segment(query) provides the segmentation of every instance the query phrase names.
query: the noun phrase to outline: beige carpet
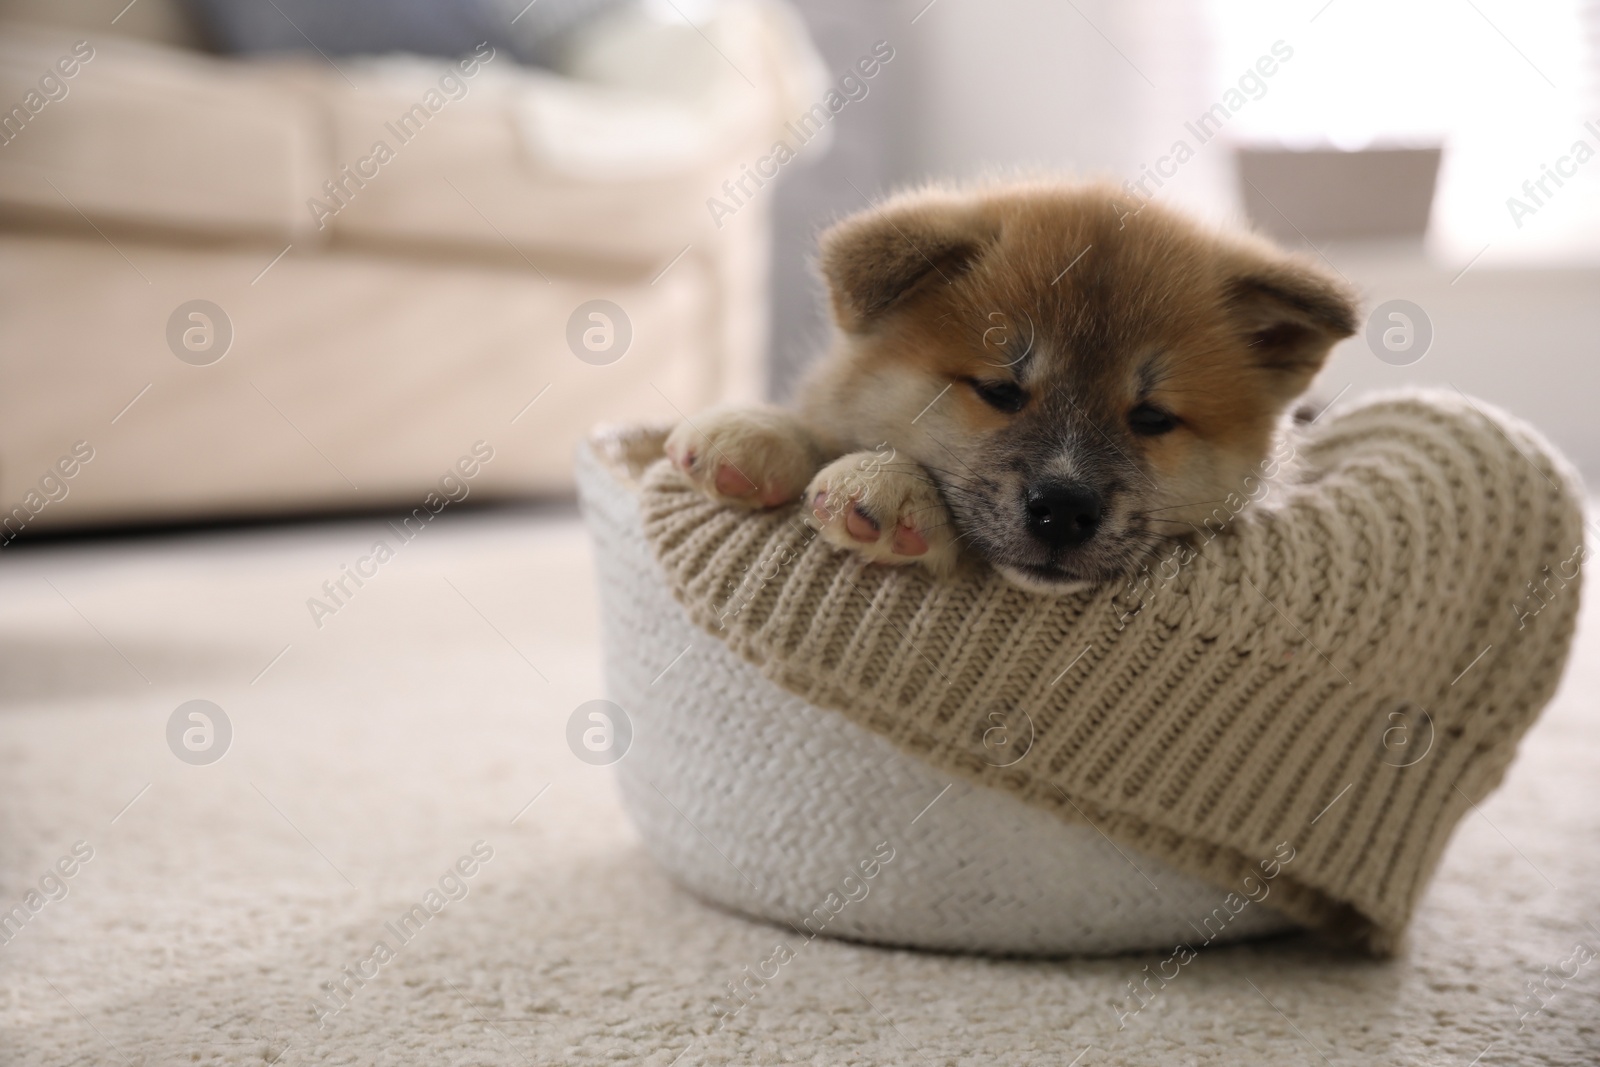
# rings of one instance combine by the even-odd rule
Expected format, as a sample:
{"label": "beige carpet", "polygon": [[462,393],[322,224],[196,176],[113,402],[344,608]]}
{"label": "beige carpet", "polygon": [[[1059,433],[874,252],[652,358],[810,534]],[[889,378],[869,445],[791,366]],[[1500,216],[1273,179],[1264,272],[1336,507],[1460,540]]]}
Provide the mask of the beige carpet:
{"label": "beige carpet", "polygon": [[[1460,826],[1400,959],[1383,963],[1335,954],[1299,936],[1202,953],[1134,1015],[1128,989],[1166,956],[1035,962],[946,957],[818,941],[802,950],[723,1028],[713,1003],[794,933],[714,911],[674,888],[649,864],[617,804],[608,770],[580,763],[564,742],[568,714],[601,691],[588,547],[575,520],[559,514],[449,514],[407,545],[379,521],[139,542],[5,550],[0,560],[0,906],[28,915],[0,950],[0,1064],[767,1064],[1600,1064],[1600,933],[1600,632],[1592,616],[1562,695],[1529,737],[1506,785]],[[167,746],[168,717],[189,699],[214,700],[233,725],[229,751],[211,766],[182,763]],[[399,548],[318,630],[305,603],[381,538]],[[374,943],[464,855],[472,876],[443,879],[452,896],[388,961],[368,962]],[[324,986],[365,965],[337,1013]],[[87,863],[71,859],[77,841],[94,850]],[[47,878],[64,856],[72,878]]]}

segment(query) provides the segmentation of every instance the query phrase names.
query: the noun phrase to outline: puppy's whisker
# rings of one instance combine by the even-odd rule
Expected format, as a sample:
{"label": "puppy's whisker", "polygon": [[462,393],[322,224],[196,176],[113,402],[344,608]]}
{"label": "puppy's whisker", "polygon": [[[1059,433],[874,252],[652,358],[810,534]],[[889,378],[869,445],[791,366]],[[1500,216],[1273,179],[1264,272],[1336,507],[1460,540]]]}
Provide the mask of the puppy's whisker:
{"label": "puppy's whisker", "polygon": [[992,505],[987,497],[974,491],[958,486],[941,485],[934,483],[935,488],[943,491],[948,490],[949,494],[955,498],[975,506],[988,506]]}
{"label": "puppy's whisker", "polygon": [[930,435],[929,439],[945,451],[959,464],[967,470],[972,477],[985,484],[993,487],[993,483],[988,479],[974,470],[957,454],[937,438]]}
{"label": "puppy's whisker", "polygon": [[892,470],[910,475],[933,484],[933,479],[924,476],[931,472],[943,473],[955,477],[959,477],[952,472],[915,463],[908,463],[903,465],[885,464],[883,469]]}
{"label": "puppy's whisker", "polygon": [[928,486],[942,493],[947,492],[957,494],[962,494],[981,503],[988,502],[985,497],[973,490],[955,483],[942,483],[935,479],[927,476],[926,472],[914,465],[905,471],[896,473],[903,473]]}
{"label": "puppy's whisker", "polygon": [[924,532],[929,532],[946,528],[959,529],[954,523],[941,523],[922,528]]}
{"label": "puppy's whisker", "polygon": [[930,479],[928,483],[939,489],[979,503],[986,503],[990,501],[989,495],[954,481]]}
{"label": "puppy's whisker", "polygon": [[888,470],[893,470],[910,474],[914,476],[923,473],[936,471],[944,473],[951,473],[943,469],[912,461],[902,461],[882,464],[881,469]]}
{"label": "puppy's whisker", "polygon": [[1140,514],[1146,516],[1156,514],[1160,512],[1173,510],[1181,508],[1204,506],[1210,504],[1224,503],[1226,499],[1203,501],[1173,505],[1165,507],[1148,509]]}
{"label": "puppy's whisker", "polygon": [[915,466],[919,469],[934,473],[944,474],[953,478],[961,478],[966,476],[957,473],[946,468],[937,467],[930,464],[916,464]]}
{"label": "puppy's whisker", "polygon": [[[990,498],[984,493],[969,486],[962,484],[962,476],[955,472],[946,469],[934,467],[922,467],[925,472],[944,475],[944,480],[936,479],[930,479],[931,483],[937,488],[964,493],[975,498],[988,502]],[[990,490],[996,488],[990,483]]]}

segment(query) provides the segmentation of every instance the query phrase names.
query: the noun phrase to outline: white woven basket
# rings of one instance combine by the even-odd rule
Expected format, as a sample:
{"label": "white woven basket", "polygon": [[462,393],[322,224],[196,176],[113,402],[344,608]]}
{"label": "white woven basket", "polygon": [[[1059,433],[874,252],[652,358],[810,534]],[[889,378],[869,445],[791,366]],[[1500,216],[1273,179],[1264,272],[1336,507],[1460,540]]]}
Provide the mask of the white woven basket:
{"label": "white woven basket", "polygon": [[[632,722],[631,745],[616,767],[623,800],[650,854],[681,884],[710,902],[791,928],[803,938],[816,934],[926,949],[1036,955],[1089,954],[1167,948],[1193,939],[1204,921],[1228,893],[1108,840],[1091,826],[1070,824],[1003,793],[957,781],[830,710],[819,708],[779,688],[690,621],[671,593],[642,532],[634,490],[617,448],[582,447],[576,466],[584,513],[597,548],[607,688]],[[1214,943],[1293,929],[1288,918],[1253,903],[1228,921]]]}

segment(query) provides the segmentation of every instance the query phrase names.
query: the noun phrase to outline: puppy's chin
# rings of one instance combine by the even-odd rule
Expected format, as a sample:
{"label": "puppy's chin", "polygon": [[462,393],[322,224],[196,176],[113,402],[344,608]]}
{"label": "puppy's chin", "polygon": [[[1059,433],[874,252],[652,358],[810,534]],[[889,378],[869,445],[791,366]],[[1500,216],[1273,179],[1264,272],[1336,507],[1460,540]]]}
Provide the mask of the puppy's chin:
{"label": "puppy's chin", "polygon": [[1053,567],[1031,567],[1023,568],[1009,565],[995,564],[995,569],[1010,583],[1030,592],[1055,596],[1068,595],[1093,589],[1099,583],[1074,576]]}

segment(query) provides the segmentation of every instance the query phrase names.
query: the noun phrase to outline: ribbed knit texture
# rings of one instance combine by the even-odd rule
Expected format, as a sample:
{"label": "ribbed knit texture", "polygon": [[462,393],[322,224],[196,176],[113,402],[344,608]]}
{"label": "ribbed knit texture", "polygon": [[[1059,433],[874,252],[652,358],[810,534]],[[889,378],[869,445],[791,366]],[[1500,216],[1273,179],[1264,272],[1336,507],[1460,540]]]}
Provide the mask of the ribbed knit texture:
{"label": "ribbed knit texture", "polygon": [[[1452,392],[1380,397],[1322,422],[1296,444],[1303,474],[1241,510],[1187,567],[1151,563],[1142,592],[1124,584],[1057,597],[1025,593],[982,565],[938,581],[919,569],[872,566],[817,539],[795,506],[754,514],[716,506],[663,461],[648,467],[639,492],[645,530],[675,594],[695,621],[783,688],[851,719],[932,764],[1076,821],[1087,819],[1111,838],[1231,890],[1287,841],[1296,853],[1274,881],[1273,905],[1298,920],[1356,940],[1377,953],[1393,951],[1458,819],[1500,781],[1521,736],[1556,689],[1567,656],[1577,608],[1583,525],[1580,482],[1548,442],[1516,419]],[[982,739],[999,711],[1015,723],[1018,709],[1030,720],[1034,738],[1025,758],[1003,768],[984,758]]]}

